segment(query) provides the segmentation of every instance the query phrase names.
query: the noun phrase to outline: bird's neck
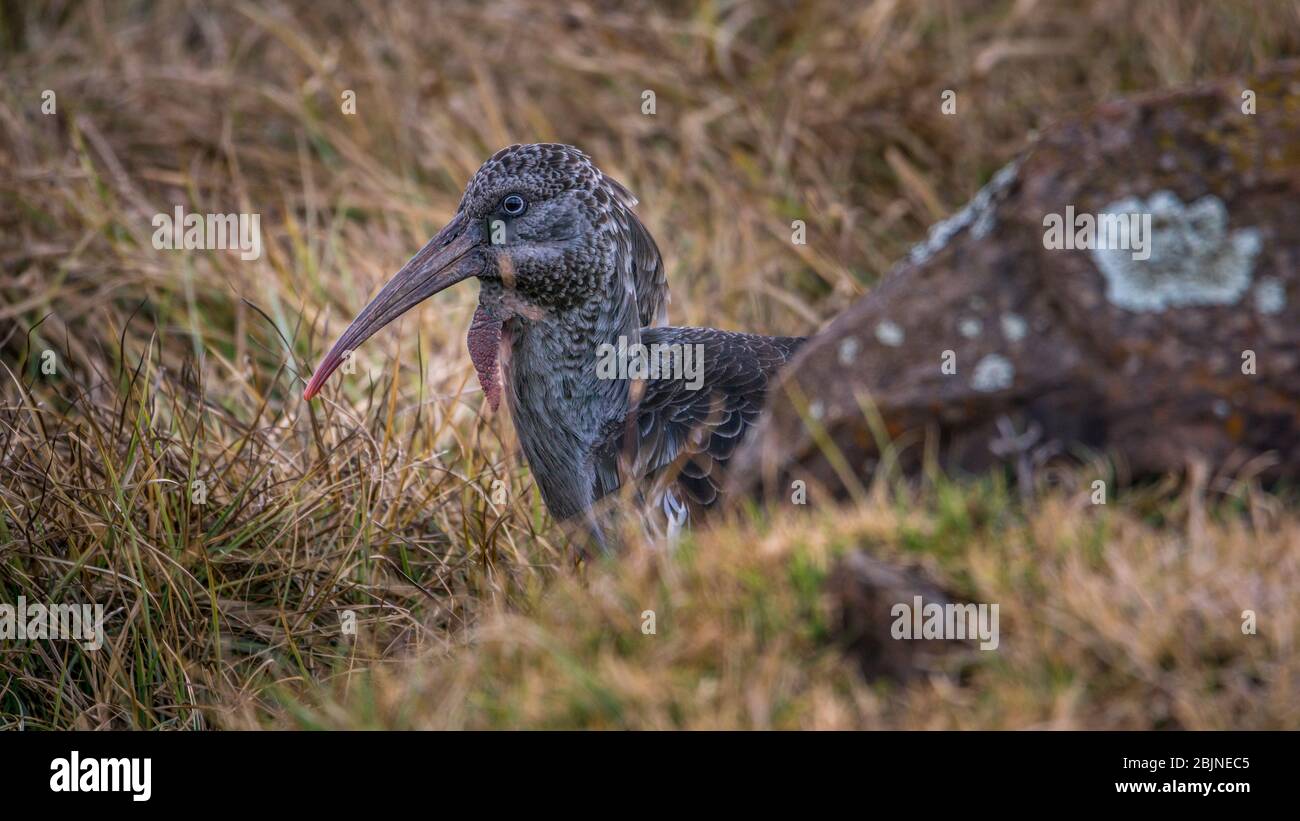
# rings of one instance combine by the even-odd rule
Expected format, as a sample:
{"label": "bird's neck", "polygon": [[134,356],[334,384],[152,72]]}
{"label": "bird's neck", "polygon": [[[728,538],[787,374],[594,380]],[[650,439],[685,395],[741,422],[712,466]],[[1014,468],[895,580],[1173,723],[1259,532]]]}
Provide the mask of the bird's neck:
{"label": "bird's neck", "polygon": [[537,310],[525,305],[508,305],[509,297],[492,304],[494,310],[506,309],[501,346],[501,360],[506,398],[517,435],[550,511],[560,520],[583,512],[591,503],[591,452],[613,420],[622,421],[628,412],[628,380],[607,377],[597,368],[605,344],[618,348],[621,337],[625,346],[640,342],[640,329],[634,304],[629,311],[615,305],[615,310],[595,299],[560,312]]}

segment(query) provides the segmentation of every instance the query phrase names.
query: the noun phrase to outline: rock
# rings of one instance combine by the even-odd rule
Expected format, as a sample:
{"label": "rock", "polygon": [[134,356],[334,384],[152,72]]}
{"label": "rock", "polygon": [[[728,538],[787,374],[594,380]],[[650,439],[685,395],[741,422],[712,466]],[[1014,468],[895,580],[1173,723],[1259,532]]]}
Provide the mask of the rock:
{"label": "rock", "polygon": [[894,625],[902,611],[894,609],[901,604],[910,609],[905,617],[910,621],[919,596],[923,606],[933,604],[942,607],[952,604],[951,598],[919,568],[891,566],[861,549],[842,557],[831,570],[824,588],[830,600],[832,633],[846,654],[857,661],[865,678],[904,681],[922,673],[942,671],[945,657],[957,648],[973,652],[976,646],[973,633],[969,639],[931,639],[913,640],[894,637]]}
{"label": "rock", "polygon": [[792,478],[809,478],[844,493],[849,484],[870,477],[887,445],[905,469],[917,469],[928,446],[949,471],[978,471],[1010,459],[1038,463],[1060,454],[1106,452],[1134,475],[1179,471],[1192,462],[1276,478],[1300,476],[1300,62],[1284,62],[1246,79],[1108,104],[1051,129],[992,179],[965,208],[941,223],[881,283],[809,341],[771,392],[767,413],[730,473],[740,489],[787,489]]}

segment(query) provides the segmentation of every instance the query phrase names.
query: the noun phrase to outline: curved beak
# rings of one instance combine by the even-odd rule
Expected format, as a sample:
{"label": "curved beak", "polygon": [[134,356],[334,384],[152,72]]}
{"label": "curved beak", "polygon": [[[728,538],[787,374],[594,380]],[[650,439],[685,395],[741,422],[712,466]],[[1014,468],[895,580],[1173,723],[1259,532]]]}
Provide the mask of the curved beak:
{"label": "curved beak", "polygon": [[339,338],[317,367],[303,394],[304,400],[310,400],[318,393],[327,379],[359,345],[383,327],[420,302],[458,282],[481,273],[484,266],[479,254],[472,253],[478,244],[468,220],[459,214],[408,261],[361,312]]}

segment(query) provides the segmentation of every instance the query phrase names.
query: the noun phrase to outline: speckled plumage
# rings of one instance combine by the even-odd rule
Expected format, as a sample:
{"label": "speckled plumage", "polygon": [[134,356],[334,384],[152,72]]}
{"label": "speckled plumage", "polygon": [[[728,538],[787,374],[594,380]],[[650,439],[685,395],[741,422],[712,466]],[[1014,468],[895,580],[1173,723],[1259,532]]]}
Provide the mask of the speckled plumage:
{"label": "speckled plumage", "polygon": [[[403,310],[450,284],[472,276],[480,279],[480,302],[466,340],[490,405],[504,395],[524,452],[547,507],[557,519],[583,528],[601,549],[612,543],[595,505],[631,480],[638,483],[634,496],[650,511],[665,514],[671,525],[717,502],[723,467],[761,411],[769,379],[803,340],[732,333],[712,329],[665,327],[668,290],[660,253],[650,233],[631,210],[637,200],[625,187],[602,173],[578,148],[556,144],[511,145],[492,156],[469,181],[455,218],[372,301],[329,353],[306,391],[310,398],[345,353]],[[601,345],[626,344],[698,345],[703,354],[703,384],[696,389],[679,374],[641,381],[601,376],[596,365]],[[525,200],[526,210],[512,216],[504,208],[512,194]]]}
{"label": "speckled plumage", "polygon": [[[529,266],[529,256],[511,251],[503,262],[512,269],[515,295],[499,276],[481,276],[480,312],[512,315],[505,321],[507,353],[503,358],[508,404],[523,448],[549,509],[560,520],[587,514],[594,502],[618,490],[630,475],[641,482],[637,495],[651,514],[663,510],[665,493],[689,516],[717,503],[724,465],[761,410],[769,377],[787,360],[800,340],[729,333],[712,329],[658,327],[666,317],[667,287],[660,254],[651,235],[631,210],[636,201],[626,188],[600,172],[582,152],[565,145],[530,145],[505,148],[484,165],[467,186],[461,210],[488,217],[495,202],[512,192],[524,192],[529,201],[568,196],[579,214],[549,214],[552,223],[581,226],[582,239],[553,266]],[[691,391],[684,379],[648,379],[637,402],[629,394],[629,381],[598,379],[594,359],[601,342],[612,343],[621,335],[629,342],[700,345],[704,352],[704,388]]]}

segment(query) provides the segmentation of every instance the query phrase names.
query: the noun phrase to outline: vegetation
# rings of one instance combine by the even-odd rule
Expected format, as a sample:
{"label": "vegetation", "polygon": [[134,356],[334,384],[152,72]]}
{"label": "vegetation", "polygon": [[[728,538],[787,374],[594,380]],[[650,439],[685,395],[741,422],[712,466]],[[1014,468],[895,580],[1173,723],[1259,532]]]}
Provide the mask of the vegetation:
{"label": "vegetation", "polygon": [[[669,266],[674,323],[806,334],[867,290],[936,220],[957,208],[1040,127],[1110,97],[1219,77],[1300,51],[1300,13],[1294,3],[966,1],[646,4],[281,2],[201,5],[166,2],[0,5],[0,602],[103,602],[108,636],[99,652],[60,640],[0,644],[0,728],[489,727],[986,727],[1139,728],[1300,727],[1300,516],[1289,491],[1194,471],[1089,504],[1087,468],[1021,499],[1000,476],[904,483],[885,476],[863,499],[842,507],[813,495],[805,509],[731,515],[669,554],[644,545],[574,570],[515,445],[507,416],[486,411],[462,343],[476,297],[472,285],[440,295],[367,344],[319,403],[300,401],[305,374],[354,312],[454,212],[462,185],[487,156],[509,142],[573,142],[637,193]],[[1001,604],[1002,644],[955,672],[894,684],[866,680],[836,642],[822,583],[837,555],[854,548],[920,563],[971,600]],[[181,205],[189,213],[260,213],[263,252],[155,250],[153,217]],[[794,219],[807,222],[808,244],[789,242]],[[1258,614],[1258,634],[1242,634],[1242,610]],[[940,112],[945,89],[956,90],[957,114]],[[655,611],[655,633],[642,633],[644,610]]]}

